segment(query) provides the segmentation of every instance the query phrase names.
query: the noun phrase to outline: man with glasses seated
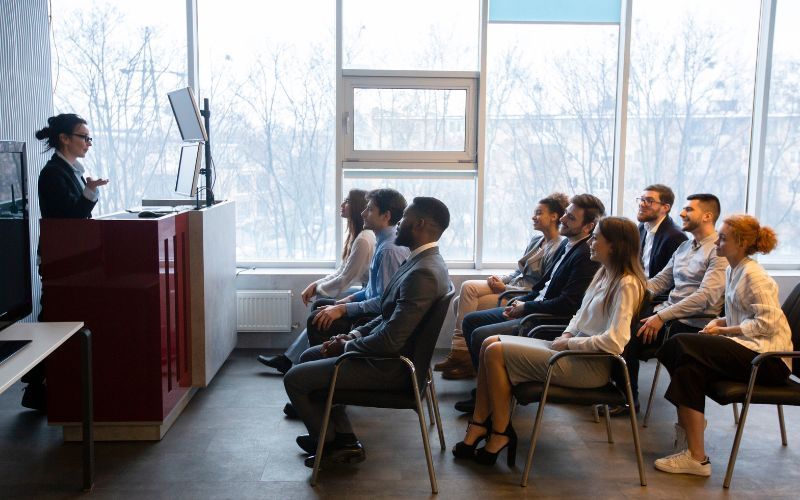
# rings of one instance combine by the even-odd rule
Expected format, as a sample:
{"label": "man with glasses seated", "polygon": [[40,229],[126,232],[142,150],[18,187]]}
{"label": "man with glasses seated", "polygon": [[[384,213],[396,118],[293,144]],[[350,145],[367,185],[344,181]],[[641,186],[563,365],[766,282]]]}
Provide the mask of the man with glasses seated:
{"label": "man with glasses seated", "polygon": [[642,253],[642,261],[646,276],[651,279],[662,270],[680,244],[687,240],[686,236],[677,226],[669,216],[675,197],[674,193],[667,185],[655,184],[646,187],[640,196],[636,200],[638,204],[637,219],[639,223],[639,229]]}
{"label": "man with glasses seated", "polygon": [[[670,292],[667,300],[642,314],[641,326],[628,344],[623,355],[626,361],[635,403],[635,412],[639,410],[638,397],[638,382],[639,366],[643,351],[662,345],[666,322],[675,320],[679,322],[670,329],[670,336],[680,333],[699,332],[711,318],[690,318],[694,316],[706,316],[715,317],[720,314],[724,302],[725,272],[728,262],[725,257],[718,257],[715,248],[717,236],[715,224],[720,214],[720,203],[717,197],[711,194],[694,194],[687,197],[687,202],[680,214],[682,229],[692,235],[691,239],[682,243],[674,253],[665,267],[647,282],[648,291],[654,296]],[[612,416],[627,414],[628,409],[625,405],[609,409]]]}

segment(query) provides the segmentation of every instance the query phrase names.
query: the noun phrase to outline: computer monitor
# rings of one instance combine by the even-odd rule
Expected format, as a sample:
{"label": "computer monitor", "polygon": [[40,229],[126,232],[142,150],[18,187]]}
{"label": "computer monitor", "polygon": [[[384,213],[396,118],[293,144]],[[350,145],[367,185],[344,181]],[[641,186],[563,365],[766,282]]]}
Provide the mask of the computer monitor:
{"label": "computer monitor", "polygon": [[176,181],[175,192],[186,196],[195,197],[197,192],[198,178],[202,163],[202,156],[203,150],[202,145],[198,143],[181,147],[180,159]]}
{"label": "computer monitor", "polygon": [[29,223],[26,151],[25,142],[9,141],[0,141],[0,239],[2,246],[0,253],[0,330],[29,315],[32,311],[31,258]]}
{"label": "computer monitor", "polygon": [[169,101],[183,141],[208,141],[208,136],[203,121],[203,119],[192,91],[190,87],[185,87],[168,93]]}

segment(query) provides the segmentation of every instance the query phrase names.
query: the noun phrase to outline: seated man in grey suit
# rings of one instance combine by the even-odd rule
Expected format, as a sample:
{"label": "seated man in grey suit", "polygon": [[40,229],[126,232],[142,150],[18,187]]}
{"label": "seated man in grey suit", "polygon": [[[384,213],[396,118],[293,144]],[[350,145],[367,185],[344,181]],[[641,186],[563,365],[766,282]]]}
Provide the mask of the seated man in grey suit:
{"label": "seated man in grey suit", "polygon": [[[378,355],[399,354],[410,356],[413,350],[415,330],[432,305],[447,293],[449,286],[448,270],[438,248],[438,241],[449,224],[450,216],[446,205],[434,197],[417,197],[405,210],[397,228],[396,244],[409,247],[411,253],[407,261],[403,263],[385,287],[381,299],[381,315],[347,334],[340,334],[319,346],[310,348],[301,356],[300,361],[285,374],[284,385],[293,406],[310,433],[297,438],[298,445],[309,454],[315,453],[318,437],[323,424],[324,402],[311,398],[312,392],[328,390],[336,359],[341,353],[354,351]],[[399,364],[381,364],[357,360],[343,365],[338,374],[337,389],[396,389],[406,387],[410,382],[405,368]],[[356,463],[364,460],[365,456],[362,446],[355,437],[343,407],[337,405],[331,413],[332,429],[326,435],[326,451],[322,463]],[[305,463],[313,468],[314,457],[310,456]]]}

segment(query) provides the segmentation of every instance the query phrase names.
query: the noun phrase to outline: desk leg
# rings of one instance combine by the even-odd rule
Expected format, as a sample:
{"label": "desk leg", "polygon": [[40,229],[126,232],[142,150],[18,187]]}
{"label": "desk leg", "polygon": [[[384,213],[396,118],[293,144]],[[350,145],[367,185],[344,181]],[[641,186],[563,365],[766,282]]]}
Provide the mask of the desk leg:
{"label": "desk leg", "polygon": [[93,487],[94,471],[94,449],[93,426],[93,398],[92,375],[92,358],[91,333],[89,329],[85,328],[80,330],[82,345],[82,373],[83,433],[83,491],[91,491]]}

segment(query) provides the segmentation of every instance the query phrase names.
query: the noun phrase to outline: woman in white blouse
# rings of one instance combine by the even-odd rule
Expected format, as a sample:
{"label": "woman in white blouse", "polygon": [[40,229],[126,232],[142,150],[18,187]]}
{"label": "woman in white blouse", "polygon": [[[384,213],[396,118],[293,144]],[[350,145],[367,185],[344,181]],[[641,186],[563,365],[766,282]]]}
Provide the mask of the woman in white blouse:
{"label": "woman in white blouse", "polygon": [[[667,472],[710,476],[711,466],[704,449],[704,415],[705,393],[709,384],[719,380],[749,381],[752,359],[763,352],[792,350],[791,331],[778,300],[778,286],[758,263],[749,257],[756,253],[767,254],[777,246],[776,234],[771,228],[761,226],[756,218],[748,215],[735,215],[724,219],[716,244],[718,256],[727,258],[729,265],[726,271],[725,316],[712,321],[698,334],[679,334],[670,339],[657,353],[657,357],[670,373],[671,379],[665,397],[677,407],[676,444],[682,451],[655,461],[655,468]],[[756,383],[763,385],[779,385],[785,383],[790,373],[789,361],[773,358],[765,361],[759,369]]]}
{"label": "woman in white blouse", "polygon": [[341,265],[332,273],[309,284],[303,291],[301,295],[303,301],[306,305],[313,301],[314,297],[331,299],[336,297],[349,288],[353,282],[365,283],[368,281],[369,265],[373,255],[377,239],[372,231],[363,229],[364,222],[361,214],[366,206],[366,191],[358,189],[351,189],[340,208],[340,217],[347,219],[347,236],[342,252]]}
{"label": "woman in white blouse", "polygon": [[[342,254],[341,263],[334,272],[309,284],[302,292],[301,297],[305,305],[313,302],[312,309],[333,303],[333,299],[343,293],[355,282],[366,283],[369,278],[369,266],[375,250],[376,238],[373,231],[363,229],[364,223],[361,214],[366,206],[366,191],[352,188],[340,206],[340,216],[347,220],[347,235]],[[309,346],[307,332],[303,330],[284,353],[276,356],[258,355],[257,360],[266,366],[277,369],[281,373],[286,373]]]}
{"label": "woman in white blouse", "polygon": [[[508,446],[508,464],[513,467],[516,448],[516,437],[510,419],[511,386],[528,381],[545,381],[548,369],[548,359],[557,352],[568,349],[599,351],[621,354],[629,339],[632,319],[638,314],[646,289],[646,281],[640,259],[640,241],[637,226],[629,220],[621,217],[606,217],[599,222],[590,241],[591,259],[602,264],[586,292],[580,308],[562,335],[553,341],[503,335],[486,338],[481,348],[476,404],[464,441],[455,446],[452,453],[458,458],[472,458],[479,463],[493,465],[500,451]],[[561,386],[584,388],[599,387],[608,383],[611,371],[610,360],[599,361],[573,357],[559,362],[554,369],[552,383]],[[486,445],[476,451],[477,443],[486,438]]]}

